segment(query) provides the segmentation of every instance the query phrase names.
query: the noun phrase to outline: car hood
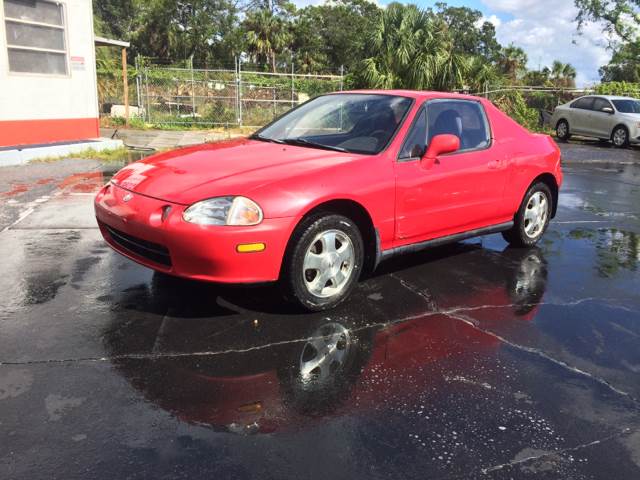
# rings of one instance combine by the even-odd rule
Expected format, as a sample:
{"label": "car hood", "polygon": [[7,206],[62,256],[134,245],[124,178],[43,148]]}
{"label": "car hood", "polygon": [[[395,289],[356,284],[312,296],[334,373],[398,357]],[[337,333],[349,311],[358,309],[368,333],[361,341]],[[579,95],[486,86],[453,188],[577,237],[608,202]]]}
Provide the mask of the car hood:
{"label": "car hood", "polygon": [[303,173],[336,165],[361,157],[361,155],[304,147],[284,145],[242,138],[213,144],[205,144],[155,155],[129,165],[120,170],[112,179],[112,183],[133,192],[174,203],[187,205],[200,200],[220,195],[247,195],[251,189]]}

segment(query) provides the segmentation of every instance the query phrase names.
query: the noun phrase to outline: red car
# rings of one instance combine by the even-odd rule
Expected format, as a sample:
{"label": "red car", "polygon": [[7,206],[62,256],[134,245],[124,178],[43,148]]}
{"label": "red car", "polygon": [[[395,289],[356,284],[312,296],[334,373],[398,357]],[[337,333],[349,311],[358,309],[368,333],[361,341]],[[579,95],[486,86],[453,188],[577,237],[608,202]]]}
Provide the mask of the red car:
{"label": "red car", "polygon": [[95,198],[96,219],[107,242],[120,253],[155,270],[177,276],[215,282],[247,284],[280,281],[288,296],[310,310],[327,310],[347,298],[363,271],[375,269],[380,261],[396,254],[499,231],[513,245],[530,246],[539,241],[555,213],[562,179],[559,149],[549,136],[529,133],[485,99],[455,94],[406,91],[356,91],[323,95],[297,107],[246,139],[193,147],[156,155],[131,164],[119,171]]}

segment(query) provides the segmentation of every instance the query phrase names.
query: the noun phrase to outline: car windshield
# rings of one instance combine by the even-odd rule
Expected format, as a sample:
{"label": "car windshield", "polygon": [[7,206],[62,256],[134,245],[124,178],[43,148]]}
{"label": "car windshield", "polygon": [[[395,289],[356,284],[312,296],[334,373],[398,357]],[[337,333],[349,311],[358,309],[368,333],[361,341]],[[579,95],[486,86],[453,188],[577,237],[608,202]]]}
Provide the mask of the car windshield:
{"label": "car windshield", "polygon": [[412,103],[410,98],[397,96],[369,94],[331,94],[318,97],[295,109],[253,135],[252,138],[267,141],[354,153],[375,154],[384,149],[396,132]]}
{"label": "car windshield", "polygon": [[631,99],[627,100],[612,100],[617,110],[622,113],[640,113],[640,101]]}

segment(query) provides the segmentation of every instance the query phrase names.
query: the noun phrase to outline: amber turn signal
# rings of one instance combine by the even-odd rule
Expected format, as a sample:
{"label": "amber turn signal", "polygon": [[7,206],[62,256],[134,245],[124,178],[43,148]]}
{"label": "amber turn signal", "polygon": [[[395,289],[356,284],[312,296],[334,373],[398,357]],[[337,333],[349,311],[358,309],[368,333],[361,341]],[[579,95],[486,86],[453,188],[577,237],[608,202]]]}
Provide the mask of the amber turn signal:
{"label": "amber turn signal", "polygon": [[236,248],[237,252],[241,253],[245,253],[260,252],[265,250],[267,246],[263,243],[251,243],[249,244],[239,244]]}

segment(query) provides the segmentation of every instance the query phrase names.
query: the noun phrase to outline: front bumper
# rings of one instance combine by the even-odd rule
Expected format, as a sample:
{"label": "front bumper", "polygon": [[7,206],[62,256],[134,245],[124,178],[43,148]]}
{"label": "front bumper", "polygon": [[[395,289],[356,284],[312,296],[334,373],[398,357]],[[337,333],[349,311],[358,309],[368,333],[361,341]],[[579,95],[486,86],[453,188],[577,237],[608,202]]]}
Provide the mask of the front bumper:
{"label": "front bumper", "polygon": [[[279,277],[281,266],[288,240],[298,220],[294,217],[266,219],[259,225],[248,227],[210,226],[192,224],[184,221],[182,215],[186,206],[172,203],[131,192],[110,183],[99,191],[94,203],[96,216],[102,235],[112,248],[123,255],[149,268],[185,278],[224,283],[258,283],[276,281]],[[265,251],[249,253],[237,253],[237,245],[263,242],[266,246]]]}

